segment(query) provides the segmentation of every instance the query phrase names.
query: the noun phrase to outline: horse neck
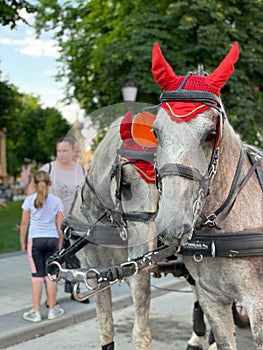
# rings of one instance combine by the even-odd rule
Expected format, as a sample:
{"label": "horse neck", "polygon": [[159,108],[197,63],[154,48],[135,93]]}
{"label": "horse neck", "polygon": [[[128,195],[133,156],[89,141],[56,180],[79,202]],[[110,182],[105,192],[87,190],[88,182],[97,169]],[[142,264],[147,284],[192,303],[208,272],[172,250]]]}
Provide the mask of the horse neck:
{"label": "horse neck", "polygon": [[[233,180],[238,163],[242,146],[241,141],[239,137],[234,131],[227,120],[224,126],[224,131],[223,136],[220,143],[219,158],[217,172],[212,182],[211,187],[211,192],[205,204],[204,209],[205,214],[210,214],[214,212],[224,203],[229,193]],[[232,225],[227,221],[231,221],[228,216],[226,222],[227,230]],[[231,211],[231,217],[236,211],[236,205]],[[244,171],[242,168],[242,176]]]}
{"label": "horse neck", "polygon": [[[255,174],[253,175],[239,193],[235,203],[227,216],[223,214],[219,215],[216,221],[223,230],[231,232],[243,231],[246,230],[263,232],[263,198],[261,189]],[[208,198],[204,207],[204,213],[207,215],[213,213],[225,202],[230,190],[238,163],[242,146],[242,143],[239,137],[226,120],[223,137],[220,144],[219,162],[218,165],[217,173],[212,183],[210,196]],[[246,154],[245,154],[239,181],[245,177],[251,166],[250,162]]]}

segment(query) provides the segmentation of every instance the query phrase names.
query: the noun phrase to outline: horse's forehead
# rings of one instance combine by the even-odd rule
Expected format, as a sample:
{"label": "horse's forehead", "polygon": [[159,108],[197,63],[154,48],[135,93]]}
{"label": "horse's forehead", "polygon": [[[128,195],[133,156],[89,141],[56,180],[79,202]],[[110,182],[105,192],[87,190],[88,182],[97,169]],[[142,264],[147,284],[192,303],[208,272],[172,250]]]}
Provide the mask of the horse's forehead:
{"label": "horse's forehead", "polygon": [[197,137],[201,137],[215,126],[217,118],[216,114],[211,110],[205,112],[197,116],[197,118],[184,122],[177,123],[170,118],[168,114],[164,110],[160,110],[154,123],[154,128],[163,132],[161,134],[162,138],[178,137],[181,141],[184,138],[191,140],[193,136]]}

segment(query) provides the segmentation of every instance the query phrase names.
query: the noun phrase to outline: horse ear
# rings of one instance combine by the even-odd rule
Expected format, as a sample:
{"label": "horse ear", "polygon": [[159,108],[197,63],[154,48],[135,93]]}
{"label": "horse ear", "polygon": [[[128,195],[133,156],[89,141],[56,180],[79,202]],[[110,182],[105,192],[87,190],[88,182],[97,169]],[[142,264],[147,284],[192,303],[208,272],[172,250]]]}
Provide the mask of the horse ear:
{"label": "horse ear", "polygon": [[165,91],[168,86],[169,85],[174,82],[177,78],[173,70],[169,64],[167,62],[163,56],[160,47],[158,43],[156,42],[153,48],[152,57],[152,72],[155,80]]}
{"label": "horse ear", "polygon": [[132,137],[131,126],[132,128],[132,112],[130,111],[128,111],[124,116],[121,122],[120,127],[120,133],[122,140],[131,139]]}
{"label": "horse ear", "polygon": [[225,58],[215,70],[210,75],[205,78],[207,84],[214,88],[215,88],[219,95],[221,89],[227,81],[234,71],[234,65],[238,59],[239,55],[239,49],[238,42],[235,42],[234,44]]}

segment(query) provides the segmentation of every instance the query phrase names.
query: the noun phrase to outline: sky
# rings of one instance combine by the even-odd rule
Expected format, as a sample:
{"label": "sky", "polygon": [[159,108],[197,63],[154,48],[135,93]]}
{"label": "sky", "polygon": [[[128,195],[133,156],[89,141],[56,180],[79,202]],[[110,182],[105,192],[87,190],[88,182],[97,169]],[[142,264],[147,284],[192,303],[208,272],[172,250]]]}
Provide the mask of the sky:
{"label": "sky", "polygon": [[[61,101],[64,96],[63,91],[65,87],[63,83],[59,83],[55,81],[55,77],[57,70],[57,64],[56,59],[58,56],[58,51],[55,43],[52,39],[50,34],[46,33],[37,39],[33,28],[28,26],[21,21],[13,31],[7,26],[0,26],[0,67],[3,79],[16,86],[22,93],[26,93],[41,97],[40,101],[44,107],[56,107],[62,114],[65,119],[72,123],[82,114],[77,103],[75,103],[69,106],[65,106]],[[27,19],[29,23],[33,23],[34,17],[22,10],[21,15]]]}

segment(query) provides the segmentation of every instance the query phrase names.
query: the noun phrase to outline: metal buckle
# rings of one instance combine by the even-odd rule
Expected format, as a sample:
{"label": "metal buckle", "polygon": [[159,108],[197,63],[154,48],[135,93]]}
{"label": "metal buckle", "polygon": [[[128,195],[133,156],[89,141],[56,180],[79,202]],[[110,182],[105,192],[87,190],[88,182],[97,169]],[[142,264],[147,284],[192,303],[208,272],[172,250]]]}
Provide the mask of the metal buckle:
{"label": "metal buckle", "polygon": [[208,226],[212,228],[216,228],[217,230],[221,230],[221,227],[216,223],[215,218],[216,220],[216,216],[214,213],[208,216],[206,221],[204,223],[205,226]]}
{"label": "metal buckle", "polygon": [[135,261],[127,261],[129,262],[122,263],[121,266],[127,266],[133,264],[135,267],[135,273],[133,274],[137,274],[139,271],[139,267],[137,262]]}

